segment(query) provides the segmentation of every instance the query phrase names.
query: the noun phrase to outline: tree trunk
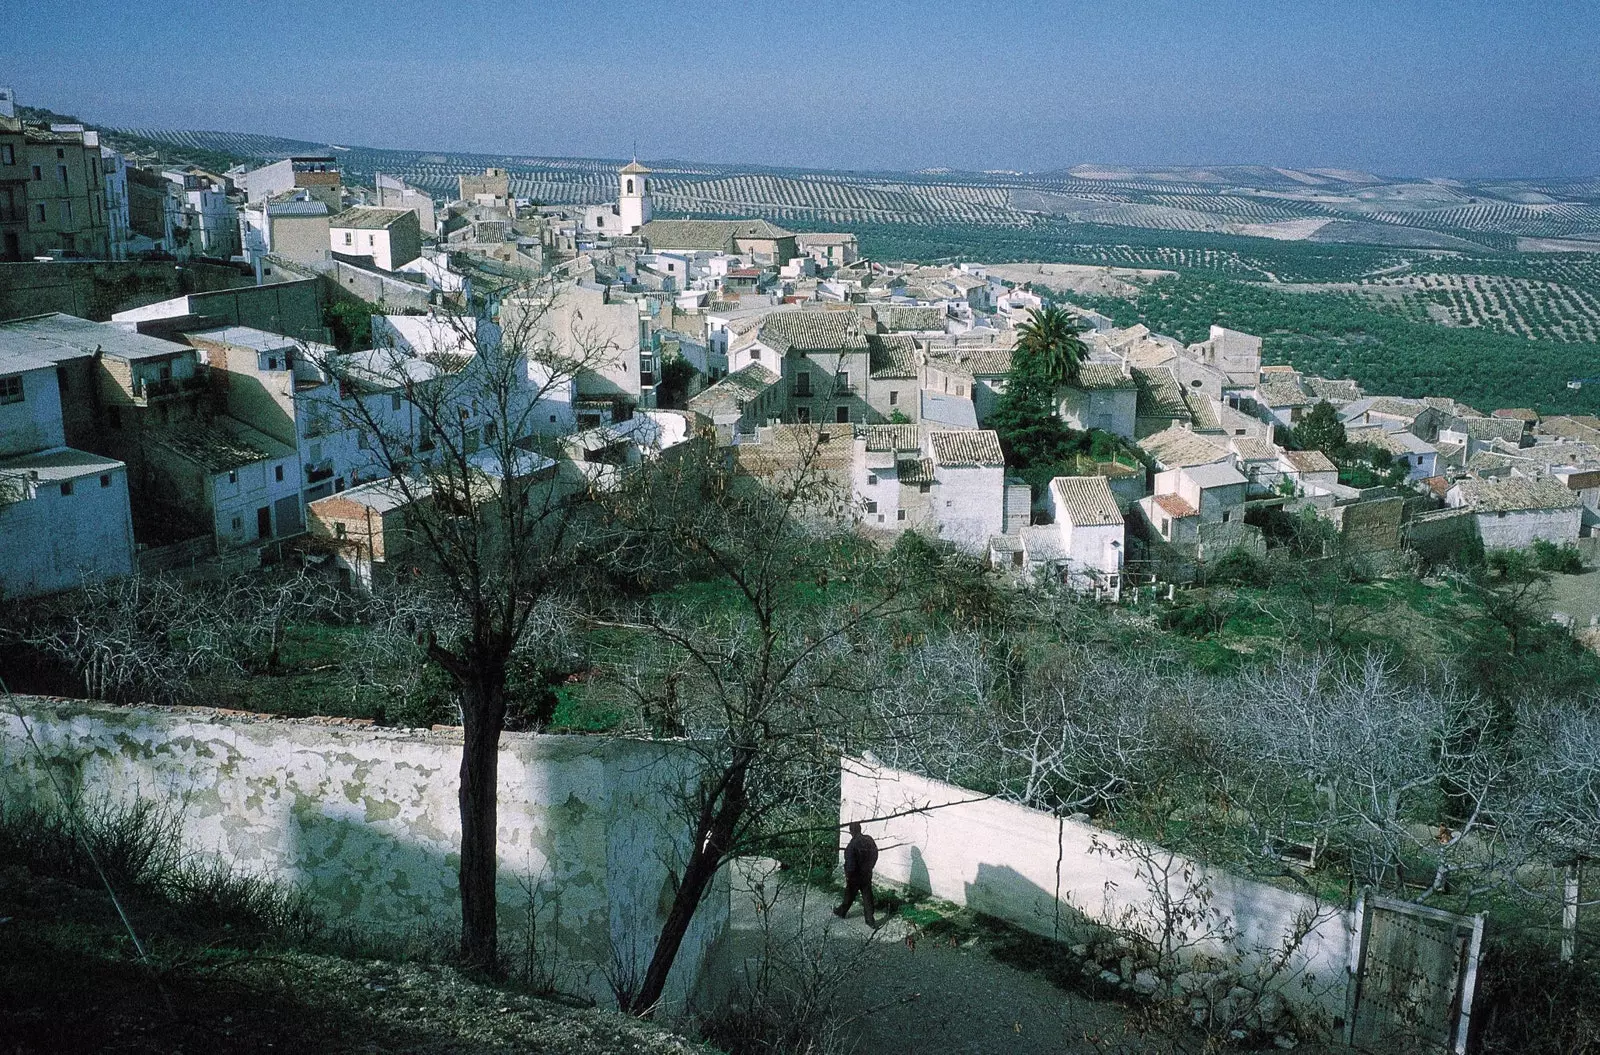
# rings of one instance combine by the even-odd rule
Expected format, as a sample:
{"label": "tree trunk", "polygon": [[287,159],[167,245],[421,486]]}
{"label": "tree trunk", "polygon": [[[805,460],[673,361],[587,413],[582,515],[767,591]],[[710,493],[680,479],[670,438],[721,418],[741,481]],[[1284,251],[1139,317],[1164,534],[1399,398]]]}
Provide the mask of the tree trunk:
{"label": "tree trunk", "polygon": [[458,878],[462,910],[461,954],[466,966],[492,971],[497,966],[497,834],[498,748],[504,721],[504,678],[488,674],[461,687],[464,740],[460,768],[459,800],[461,836]]}
{"label": "tree trunk", "polygon": [[644,978],[628,1009],[633,1014],[643,1016],[653,1013],[694,915],[731,847],[732,835],[743,815],[746,805],[745,784],[748,761],[736,761],[729,773],[719,803],[708,803],[695,830],[695,842],[682,880],[679,884]]}

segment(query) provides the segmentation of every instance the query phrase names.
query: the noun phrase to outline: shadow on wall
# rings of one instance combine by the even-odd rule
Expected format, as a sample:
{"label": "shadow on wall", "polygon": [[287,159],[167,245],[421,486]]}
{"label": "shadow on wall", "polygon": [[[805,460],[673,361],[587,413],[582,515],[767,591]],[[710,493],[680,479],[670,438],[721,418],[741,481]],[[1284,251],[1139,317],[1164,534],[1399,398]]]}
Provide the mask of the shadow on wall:
{"label": "shadow on wall", "polygon": [[[975,912],[1014,923],[1031,932],[1065,942],[1086,940],[1103,931],[1103,926],[1067,899],[1058,898],[1056,891],[1047,890],[1009,866],[983,863],[978,865],[974,881],[964,884],[965,904]],[[920,852],[913,848],[913,860],[920,860]]]}

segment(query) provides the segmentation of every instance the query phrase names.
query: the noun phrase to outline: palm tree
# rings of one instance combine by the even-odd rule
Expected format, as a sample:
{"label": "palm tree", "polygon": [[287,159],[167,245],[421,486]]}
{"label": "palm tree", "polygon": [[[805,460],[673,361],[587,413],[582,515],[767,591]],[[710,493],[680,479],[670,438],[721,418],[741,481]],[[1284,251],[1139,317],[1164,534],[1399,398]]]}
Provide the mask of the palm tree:
{"label": "palm tree", "polygon": [[1017,348],[1033,359],[1046,379],[1055,384],[1066,384],[1076,380],[1080,366],[1087,356],[1088,350],[1079,336],[1076,318],[1065,309],[1052,305],[1030,311],[1030,319],[1018,328]]}

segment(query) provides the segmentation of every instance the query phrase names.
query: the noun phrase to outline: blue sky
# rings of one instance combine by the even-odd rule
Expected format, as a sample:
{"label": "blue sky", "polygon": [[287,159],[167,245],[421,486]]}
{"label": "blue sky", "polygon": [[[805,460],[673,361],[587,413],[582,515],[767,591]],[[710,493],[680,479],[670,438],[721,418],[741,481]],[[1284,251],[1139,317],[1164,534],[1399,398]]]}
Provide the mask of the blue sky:
{"label": "blue sky", "polygon": [[198,4],[158,0],[0,0],[21,35],[0,75],[23,100],[112,125],[235,130],[377,146],[585,156],[663,158],[862,169],[958,168],[1047,170],[1084,162],[1137,165],[1228,164],[1361,168],[1396,175],[1600,175],[1600,0],[1374,0],[1362,4],[1327,0],[1004,3],[961,2],[619,3],[296,0]]}

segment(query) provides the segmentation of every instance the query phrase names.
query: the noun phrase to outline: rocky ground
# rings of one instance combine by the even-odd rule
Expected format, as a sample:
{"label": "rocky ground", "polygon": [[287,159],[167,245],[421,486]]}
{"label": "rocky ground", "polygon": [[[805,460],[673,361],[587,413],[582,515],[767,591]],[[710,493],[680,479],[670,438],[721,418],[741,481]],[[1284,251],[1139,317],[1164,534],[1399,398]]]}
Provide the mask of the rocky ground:
{"label": "rocky ground", "polygon": [[0,1054],[105,1052],[130,1053],[306,1052],[333,1053],[546,1053],[568,1055],[680,1055],[710,1050],[615,1012],[574,1008],[475,982],[447,966],[318,955],[229,940],[228,935],[186,933],[180,920],[162,919],[159,909],[135,905],[134,918],[149,951],[149,964],[140,963],[103,890],[85,888],[12,869],[0,869]]}

